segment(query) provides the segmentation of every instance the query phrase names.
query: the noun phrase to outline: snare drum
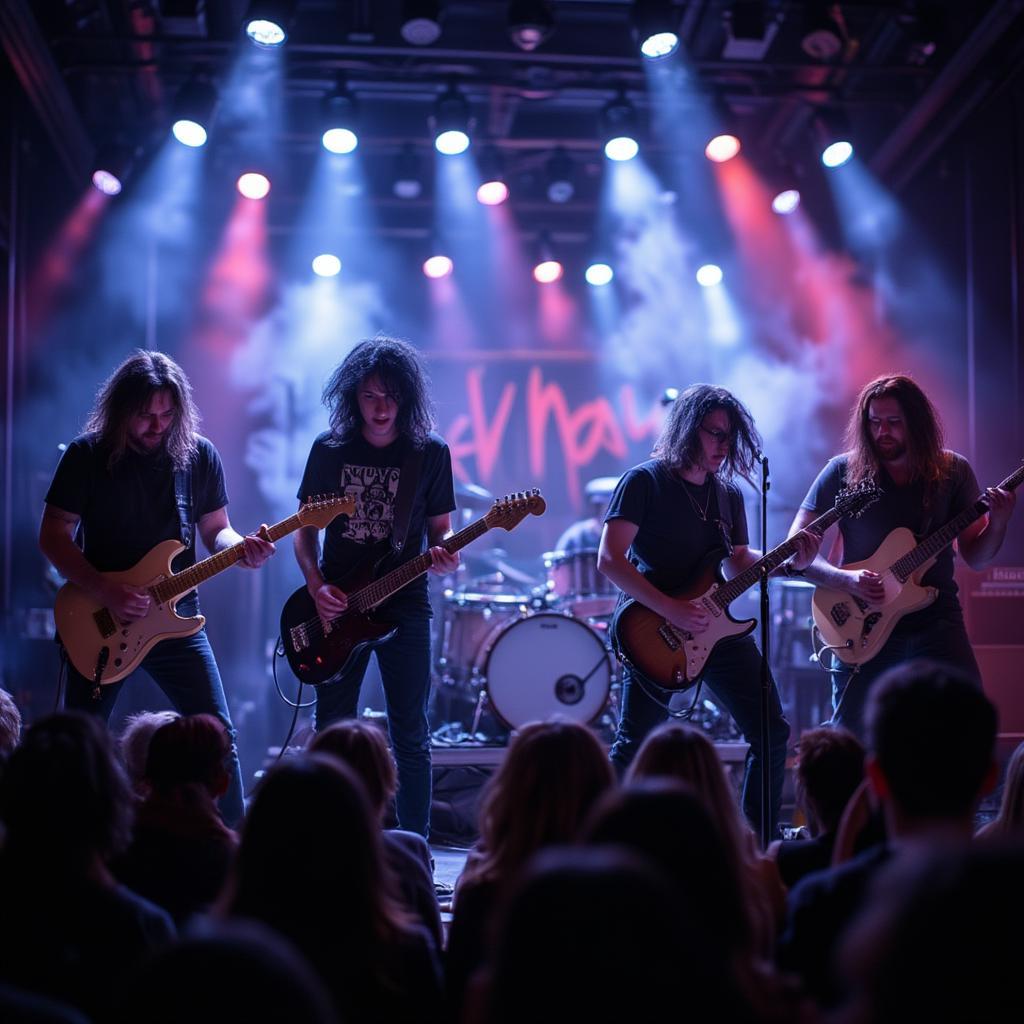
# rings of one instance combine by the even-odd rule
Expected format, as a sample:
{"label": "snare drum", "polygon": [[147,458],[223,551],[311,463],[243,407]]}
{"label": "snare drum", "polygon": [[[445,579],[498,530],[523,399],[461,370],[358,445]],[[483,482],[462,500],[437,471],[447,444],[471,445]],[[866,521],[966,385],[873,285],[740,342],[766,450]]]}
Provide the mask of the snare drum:
{"label": "snare drum", "polygon": [[499,625],[492,633],[480,654],[475,671],[483,680],[492,706],[505,724],[513,728],[558,714],[583,723],[594,721],[606,706],[611,686],[612,666],[608,651],[599,635],[582,621],[562,613],[536,612]]}
{"label": "snare drum", "polygon": [[598,550],[589,548],[570,552],[558,551],[547,552],[542,556],[547,578],[547,587],[556,604],[579,618],[607,616],[614,612],[618,591],[612,582],[597,567]]}
{"label": "snare drum", "polygon": [[531,601],[527,595],[444,590],[439,666],[442,681],[453,683],[470,682],[476,660],[487,639],[497,626],[519,617]]}

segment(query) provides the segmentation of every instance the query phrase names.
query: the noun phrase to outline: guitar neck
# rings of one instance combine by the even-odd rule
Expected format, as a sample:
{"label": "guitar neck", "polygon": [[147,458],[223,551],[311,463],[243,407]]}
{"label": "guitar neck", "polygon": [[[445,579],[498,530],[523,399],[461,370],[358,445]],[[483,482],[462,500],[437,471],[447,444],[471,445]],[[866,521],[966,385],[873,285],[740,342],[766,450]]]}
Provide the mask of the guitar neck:
{"label": "guitar neck", "polygon": [[[200,561],[182,572],[174,574],[153,587],[152,594],[157,603],[163,604],[193,589],[200,584],[236,564],[244,555],[244,544],[240,542]],[[299,514],[297,513],[267,528],[267,536],[271,542],[275,542],[298,529],[302,524]]]}
{"label": "guitar neck", "polygon": [[[432,563],[429,551],[408,561],[350,596],[349,600],[350,606],[362,613],[368,612],[415,579],[428,571]],[[486,518],[481,518],[439,544],[450,553],[455,553],[484,534],[489,528]]]}
{"label": "guitar neck", "polygon": [[[768,552],[752,565],[719,587],[714,593],[713,600],[723,608],[727,607],[731,602],[760,580],[762,576],[772,572],[797,551],[795,539],[791,538]],[[806,529],[821,535],[843,516],[838,508],[834,507],[807,525]]]}
{"label": "guitar neck", "polygon": [[[902,583],[906,583],[914,572],[952,543],[961,532],[987,512],[988,508],[984,495],[980,495],[973,504],[917,545],[912,550],[892,564],[889,569]],[[1002,490],[1014,490],[1024,479],[1024,464],[998,485]]]}

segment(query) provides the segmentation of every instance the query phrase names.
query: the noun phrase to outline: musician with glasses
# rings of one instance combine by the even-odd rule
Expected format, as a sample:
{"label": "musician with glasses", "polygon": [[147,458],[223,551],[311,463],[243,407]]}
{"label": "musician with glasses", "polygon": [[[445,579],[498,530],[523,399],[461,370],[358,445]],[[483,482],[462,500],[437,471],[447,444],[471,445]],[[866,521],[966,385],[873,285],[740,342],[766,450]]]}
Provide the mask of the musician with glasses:
{"label": "musician with glasses", "polygon": [[[244,542],[243,567],[258,568],[274,551],[274,545],[259,535],[240,536],[230,525],[222,464],[214,444],[198,434],[199,415],[193,401],[190,383],[180,366],[161,352],[138,350],[128,357],[101,387],[83,434],[67,445],[47,494],[39,537],[41,551],[64,577],[101,602],[117,618],[126,624],[147,616],[154,601],[147,589],[113,581],[105,574],[129,570],[159,542],[188,536],[188,545],[171,563],[176,573],[196,564],[196,533],[212,553]],[[231,737],[231,781],[220,807],[228,825],[238,825],[243,814],[243,793],[235,736],[217,664],[204,627],[191,636],[164,638],[151,649],[141,664],[181,714],[215,714]],[[69,664],[65,707],[109,718],[123,681],[105,685],[95,699],[93,682]],[[199,614],[198,597],[194,590],[177,601],[176,612],[185,618]]]}
{"label": "musician with glasses", "polygon": [[[687,588],[713,565],[722,564],[727,576],[733,576],[755,563],[762,554],[749,546],[743,497],[731,478],[736,474],[750,480],[762,444],[749,411],[725,388],[696,383],[677,397],[650,459],[626,472],[613,493],[606,516],[599,551],[599,567],[622,591],[682,631],[698,636],[709,627],[709,616],[699,602],[671,595]],[[750,746],[743,785],[743,809],[752,824],[759,827],[761,814],[760,655],[751,636],[725,639],[714,647],[702,678],[717,702],[730,713]],[[646,734],[668,717],[668,693],[626,664],[623,670],[620,720],[610,756],[620,773],[630,763]],[[780,807],[788,728],[776,687],[772,681],[768,737],[773,789],[771,813],[772,830]],[[816,554],[819,538],[804,531],[797,539],[791,566],[804,568]]]}
{"label": "musician with glasses", "polygon": [[[881,498],[860,517],[842,519],[828,559],[819,555],[805,571],[806,578],[829,589],[848,594],[869,614],[885,602],[884,567],[848,569],[843,566],[868,561],[891,532],[898,527],[908,528],[918,539],[928,536],[974,504],[981,493],[974,473],[965,457],[944,448],[939,416],[920,386],[907,375],[891,375],[874,379],[861,390],[846,429],[847,451],[828,462],[810,488],[790,529],[797,532],[830,505],[841,487],[872,479],[881,488]],[[938,591],[933,604],[902,616],[877,654],[859,665],[839,664],[833,675],[833,721],[863,737],[863,711],[871,684],[887,669],[910,659],[925,658],[955,666],[980,684],[980,672],[966,631],[954,576],[953,548],[946,544],[919,582]],[[965,528],[955,540],[960,554],[972,569],[981,569],[993,560],[1002,545],[1015,500],[1013,492],[990,487],[985,493],[989,511]],[[874,628],[885,628],[881,619]]]}

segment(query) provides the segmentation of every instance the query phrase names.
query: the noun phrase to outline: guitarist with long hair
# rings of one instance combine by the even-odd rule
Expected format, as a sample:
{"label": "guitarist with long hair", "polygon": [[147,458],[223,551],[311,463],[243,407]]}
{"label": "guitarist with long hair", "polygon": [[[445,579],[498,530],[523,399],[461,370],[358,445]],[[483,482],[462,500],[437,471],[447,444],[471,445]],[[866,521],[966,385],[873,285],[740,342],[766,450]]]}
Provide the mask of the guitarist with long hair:
{"label": "guitarist with long hair", "polygon": [[[606,514],[598,558],[599,569],[628,595],[684,633],[698,637],[710,626],[709,614],[700,602],[672,595],[720,564],[731,577],[758,561],[760,553],[750,548],[743,498],[732,476],[751,477],[762,443],[748,410],[725,388],[697,383],[678,396],[652,453],[653,458],[627,471],[618,483]],[[743,787],[743,810],[756,829],[760,819],[760,655],[751,637],[745,635],[718,643],[708,661],[702,678],[717,700],[728,710],[750,745]],[[619,771],[626,769],[647,733],[666,718],[669,693],[661,691],[627,662],[624,666],[620,718],[610,757]],[[768,740],[773,782],[771,821],[775,823],[781,799],[788,725],[773,681]],[[806,531],[795,540],[796,551],[788,565],[800,569],[813,559],[820,539]]]}
{"label": "guitarist with long hair", "polygon": [[[242,566],[257,568],[274,552],[274,544],[256,533],[243,538],[230,526],[222,463],[214,445],[198,433],[199,416],[185,372],[166,354],[138,349],[121,363],[100,389],[83,433],[69,444],[60,461],[47,494],[39,536],[40,549],[64,577],[96,599],[120,624],[135,622],[151,612],[154,598],[147,588],[113,580],[108,574],[130,569],[160,541],[180,540],[186,547],[172,562],[176,573],[196,564],[196,533],[212,553],[243,544]],[[204,628],[191,635],[168,637],[157,642],[141,664],[181,714],[213,713],[224,725],[232,740],[230,786],[220,805],[228,825],[239,824],[243,811],[243,793],[234,732],[218,667]],[[65,707],[110,718],[122,682],[98,686],[69,662]],[[198,597],[195,590],[179,599],[176,610],[181,617],[198,615]]]}
{"label": "guitarist with long hair", "polygon": [[[356,499],[356,514],[326,527],[322,554],[318,529],[300,528],[294,543],[296,557],[324,627],[348,609],[348,595],[335,583],[370,557],[377,545],[391,539],[393,548],[383,568],[392,569],[430,549],[433,572],[440,575],[456,570],[460,558],[439,545],[451,531],[450,514],[455,508],[451,458],[447,445],[436,433],[426,374],[416,349],[402,340],[380,337],[358,343],[331,374],[322,397],[329,410],[331,428],[315,439],[298,492],[299,500],[327,490],[350,495]],[[427,707],[430,678],[430,609],[425,576],[401,589],[380,608],[381,618],[397,623],[397,633],[376,648],[388,714],[388,725],[398,770],[397,814],[401,828],[428,835],[431,792],[431,759]],[[371,652],[367,649],[336,678],[316,687],[315,725],[318,730],[356,714],[358,694]]]}
{"label": "guitarist with long hair", "polygon": [[[790,530],[800,530],[831,502],[840,487],[873,478],[881,490],[881,497],[861,518],[841,520],[828,560],[820,555],[804,572],[808,579],[851,600],[834,604],[838,626],[849,613],[862,623],[857,645],[864,646],[872,629],[891,632],[877,652],[861,662],[857,650],[839,650],[844,657],[833,673],[833,721],[863,736],[863,712],[871,683],[888,668],[921,656],[957,667],[980,684],[980,672],[966,631],[955,581],[952,544],[943,545],[917,583],[936,592],[932,603],[898,616],[883,613],[885,606],[898,607],[899,582],[883,557],[872,558],[895,529],[903,528],[919,539],[931,534],[975,504],[981,491],[968,460],[943,446],[942,428],[937,412],[919,385],[907,375],[887,375],[872,380],[861,390],[846,429],[847,452],[830,459],[812,485]],[[956,538],[958,550],[970,568],[981,569],[992,561],[1000,549],[1015,502],[1014,492],[993,487],[984,492],[988,511],[973,520]],[[859,564],[868,561],[876,563],[873,569]]]}

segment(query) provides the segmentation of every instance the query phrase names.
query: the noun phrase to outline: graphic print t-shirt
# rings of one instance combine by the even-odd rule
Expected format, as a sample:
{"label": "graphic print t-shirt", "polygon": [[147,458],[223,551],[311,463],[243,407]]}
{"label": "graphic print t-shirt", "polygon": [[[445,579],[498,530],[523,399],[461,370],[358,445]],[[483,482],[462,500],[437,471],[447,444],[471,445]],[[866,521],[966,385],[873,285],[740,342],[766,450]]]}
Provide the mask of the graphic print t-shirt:
{"label": "graphic print t-shirt", "polygon": [[[319,494],[346,494],[356,499],[355,515],[337,518],[325,529],[321,570],[326,579],[335,581],[367,557],[370,546],[390,538],[402,466],[410,447],[403,438],[384,448],[375,447],[360,436],[339,445],[331,445],[331,433],[325,432],[314,441],[298,492],[300,502]],[[388,570],[422,553],[427,548],[427,518],[452,512],[455,507],[450,451],[442,439],[434,433],[426,441],[416,494],[413,500],[405,545],[399,556],[390,555],[383,569]],[[388,618],[415,609],[429,613],[426,576],[421,576],[393,596],[381,609]]]}

